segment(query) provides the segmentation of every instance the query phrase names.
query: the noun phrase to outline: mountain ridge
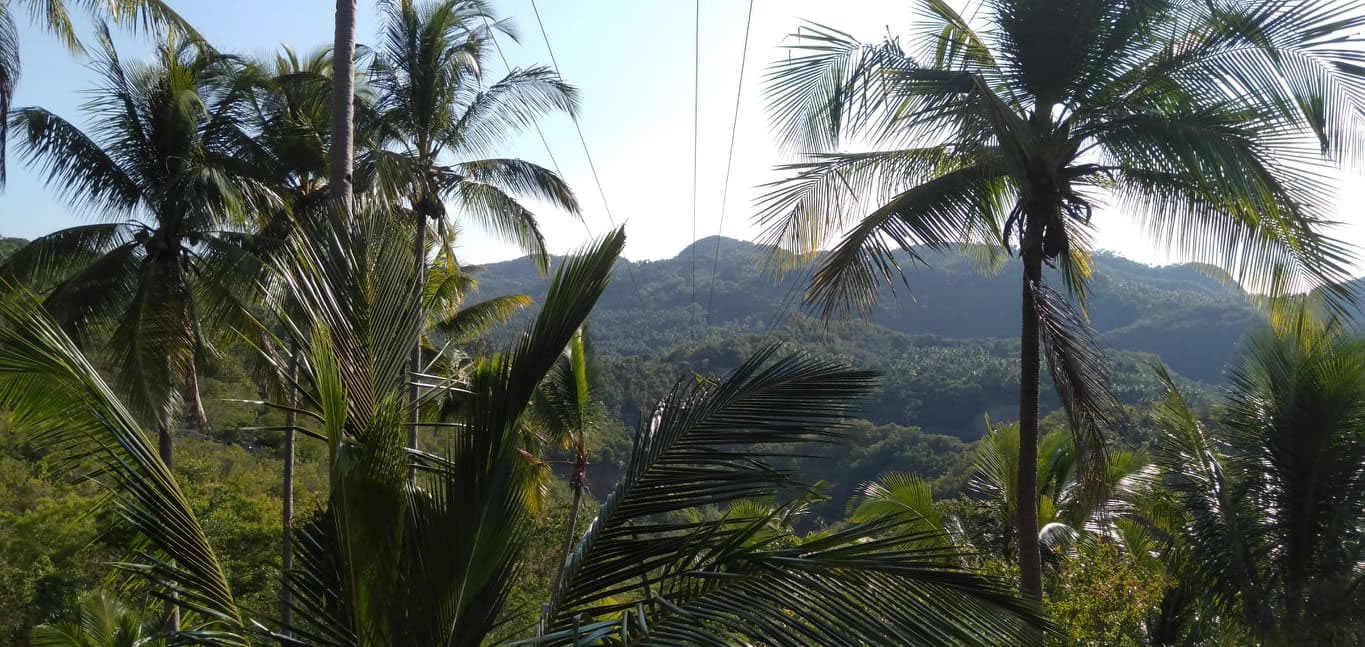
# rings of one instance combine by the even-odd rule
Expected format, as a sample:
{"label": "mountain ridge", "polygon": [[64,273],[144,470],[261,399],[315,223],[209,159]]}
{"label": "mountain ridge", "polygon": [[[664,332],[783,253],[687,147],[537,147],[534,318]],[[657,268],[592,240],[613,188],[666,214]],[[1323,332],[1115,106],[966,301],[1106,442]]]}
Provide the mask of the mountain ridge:
{"label": "mountain ridge", "polygon": [[[1211,276],[1195,263],[1151,267],[1110,253],[1096,254],[1087,314],[1101,344],[1117,350],[1156,354],[1174,370],[1197,380],[1215,381],[1234,354],[1243,335],[1263,320],[1244,292]],[[806,271],[791,272],[779,280],[764,270],[771,248],[751,242],[714,236],[699,240],[673,258],[653,261],[620,261],[615,280],[603,296],[593,317],[598,321],[628,311],[675,312],[675,324],[691,327],[747,322],[741,329],[772,328],[800,307],[800,293],[809,277]],[[962,253],[920,250],[926,264],[915,263],[903,252],[897,255],[909,285],[884,286],[878,304],[861,319],[898,333],[952,338],[1015,338],[1018,334],[1019,280],[1008,263],[995,275],[985,275]],[[528,258],[483,265],[478,272],[480,287],[477,299],[516,293],[543,299],[546,284]],[[614,339],[600,340],[631,355],[648,355],[650,348],[635,348]],[[692,250],[696,251],[697,276],[692,279]],[[710,274],[713,261],[716,269],[714,282]],[[554,257],[552,265],[556,267],[563,257]]]}

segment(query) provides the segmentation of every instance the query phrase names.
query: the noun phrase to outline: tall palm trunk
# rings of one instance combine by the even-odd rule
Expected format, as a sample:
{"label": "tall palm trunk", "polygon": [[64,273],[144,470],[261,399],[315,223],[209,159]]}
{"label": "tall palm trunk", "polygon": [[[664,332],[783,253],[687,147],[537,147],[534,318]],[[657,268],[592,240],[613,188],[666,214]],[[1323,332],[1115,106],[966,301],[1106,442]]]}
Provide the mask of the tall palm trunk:
{"label": "tall palm trunk", "polygon": [[[284,441],[282,509],[282,576],[286,578],[293,567],[292,550],[292,531],[295,449],[297,414],[295,410],[298,406],[297,393],[298,366],[297,362],[298,345],[296,340],[291,339],[289,351],[289,372],[286,387],[289,408],[286,413],[286,427]],[[282,584],[280,592],[280,615],[284,631],[288,632],[292,622],[292,597],[288,586]]]}
{"label": "tall palm trunk", "polygon": [[[421,335],[419,334],[414,344],[410,359],[409,370],[408,399],[411,406],[408,440],[408,447],[417,450],[421,411],[418,405],[420,396],[418,384],[418,375],[421,371]],[[415,286],[420,300],[424,287],[426,248],[425,238],[427,215],[423,202],[417,202],[414,209],[417,219],[414,240]],[[410,486],[415,486],[416,472],[415,463],[409,463],[408,480]]]}
{"label": "tall palm trunk", "polygon": [[333,55],[333,85],[331,119],[331,150],[329,184],[332,199],[349,217],[352,206],[352,171],[354,136],[354,108],[352,99],[354,94],[354,61],[356,18],[356,0],[336,0],[335,29]]}
{"label": "tall palm trunk", "polygon": [[1035,288],[1041,280],[1042,242],[1039,227],[1033,225],[1026,234],[1022,252],[1025,271],[1022,284],[1019,422],[1020,426],[1015,509],[1020,571],[1021,589],[1025,596],[1038,602],[1042,602],[1041,557],[1038,538],[1037,464],[1039,412],[1040,354],[1039,322],[1035,301]]}

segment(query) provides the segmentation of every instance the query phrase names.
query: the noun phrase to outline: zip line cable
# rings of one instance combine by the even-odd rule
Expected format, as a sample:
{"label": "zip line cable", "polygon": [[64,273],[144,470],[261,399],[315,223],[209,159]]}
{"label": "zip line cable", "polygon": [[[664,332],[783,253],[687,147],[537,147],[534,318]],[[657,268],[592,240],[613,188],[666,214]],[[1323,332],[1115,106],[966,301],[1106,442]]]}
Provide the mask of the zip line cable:
{"label": "zip line cable", "polygon": [[713,260],[713,267],[706,308],[706,327],[710,327],[713,300],[721,245],[726,208],[737,128],[737,124],[740,107],[749,40],[753,6],[753,0],[749,0],[749,4],[741,56],[732,122],[732,128],[727,156],[727,161],[722,193],[717,238]]}
{"label": "zip line cable", "polygon": [[[614,230],[617,226],[599,176],[589,149],[577,115],[571,113],[570,116],[587,161],[602,203],[610,224]],[[563,74],[559,66],[538,8],[536,0],[530,0],[534,15],[555,72],[563,80]],[[638,281],[633,270],[633,264],[626,260],[627,273],[630,277],[638,302],[640,299],[640,291]]]}
{"label": "zip line cable", "polygon": [[[562,172],[543,132],[537,121],[531,122],[549,158],[556,175],[562,181],[567,181]],[[508,60],[486,16],[482,16],[482,20],[486,30],[506,70],[510,73],[513,69]],[[580,215],[579,220],[591,240],[593,234],[585,218]]]}
{"label": "zip line cable", "polygon": [[[692,190],[692,234],[691,257],[691,285],[692,297],[691,302],[693,310],[697,304],[696,278],[697,256],[697,211],[698,165],[699,118],[699,38],[700,16],[700,0],[694,0],[694,100],[693,123]],[[691,311],[688,319],[692,318]]]}

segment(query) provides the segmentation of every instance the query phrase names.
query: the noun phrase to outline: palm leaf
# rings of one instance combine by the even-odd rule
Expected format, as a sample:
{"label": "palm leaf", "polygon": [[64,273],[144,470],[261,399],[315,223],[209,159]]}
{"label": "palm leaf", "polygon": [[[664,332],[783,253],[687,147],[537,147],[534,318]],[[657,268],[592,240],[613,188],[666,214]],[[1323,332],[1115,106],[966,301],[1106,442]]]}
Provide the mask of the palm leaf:
{"label": "palm leaf", "polygon": [[19,153],[31,163],[39,166],[39,172],[45,176],[46,185],[56,191],[59,197],[75,205],[91,209],[107,210],[115,214],[128,214],[142,197],[142,193],[126,172],[102,149],[76,127],[63,119],[41,108],[21,108],[9,113],[9,125],[18,135]]}
{"label": "palm leaf", "polygon": [[829,644],[964,639],[969,633],[986,642],[1024,641],[1020,617],[1031,615],[995,583],[953,565],[950,549],[922,547],[923,533],[905,532],[896,521],[860,525],[790,548],[755,538],[771,532],[771,515],[688,520],[669,515],[696,507],[769,497],[795,486],[789,474],[765,462],[785,452],[784,443],[833,440],[852,401],[868,392],[872,375],[802,355],[779,356],[769,347],[721,381],[678,385],[639,431],[626,475],[602,504],[601,511],[566,562],[562,589],[552,602],[546,643],[581,643],[609,635],[652,644],[730,644],[734,641]]}
{"label": "palm leaf", "polygon": [[524,295],[506,295],[459,308],[454,314],[439,321],[433,327],[435,331],[452,343],[466,343],[484,334],[494,327],[508,322],[518,313],[531,305],[531,298]]}

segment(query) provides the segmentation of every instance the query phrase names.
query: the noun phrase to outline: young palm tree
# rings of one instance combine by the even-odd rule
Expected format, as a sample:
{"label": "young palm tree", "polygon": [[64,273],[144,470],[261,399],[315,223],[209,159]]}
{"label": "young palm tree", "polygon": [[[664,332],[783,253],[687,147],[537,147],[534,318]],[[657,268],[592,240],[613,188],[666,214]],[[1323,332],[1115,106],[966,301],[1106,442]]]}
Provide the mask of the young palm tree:
{"label": "young palm tree", "polygon": [[1183,506],[1184,516],[1175,529],[1184,567],[1176,578],[1190,580],[1225,621],[1239,622],[1262,644],[1358,644],[1365,639],[1365,603],[1360,595],[1365,581],[1359,562],[1365,551],[1365,384],[1365,340],[1331,331],[1297,335],[1267,334],[1252,338],[1242,362],[1230,370],[1224,412],[1209,425],[1200,421],[1163,371],[1169,395],[1157,412],[1161,436],[1157,458],[1163,470],[1162,482]]}
{"label": "young palm tree", "polygon": [[[547,68],[513,69],[497,82],[484,88],[481,73],[489,57],[494,27],[507,31],[505,23],[489,24],[489,8],[480,0],[448,0],[420,5],[410,0],[386,3],[383,13],[384,28],[370,68],[371,81],[378,92],[378,146],[365,152],[360,165],[380,195],[405,200],[415,217],[414,255],[419,293],[428,254],[427,232],[429,227],[445,228],[447,200],[453,203],[457,213],[514,242],[536,258],[543,271],[546,261],[544,242],[532,212],[517,200],[521,197],[537,198],[576,214],[577,202],[569,188],[551,171],[519,159],[481,158],[544,113],[576,110],[576,92]],[[422,368],[421,347],[414,346],[409,370],[417,374]],[[410,446],[416,448],[419,419],[414,418],[409,433]],[[418,388],[414,379],[409,399],[418,400]]]}
{"label": "young palm tree", "polygon": [[[1054,551],[1068,549],[1077,539],[1097,537],[1113,539],[1120,535],[1120,528],[1127,527],[1134,503],[1148,484],[1145,473],[1149,466],[1148,457],[1135,450],[1114,450],[1107,452],[1104,475],[1096,487],[1087,488],[1082,482],[1073,439],[1065,430],[1055,429],[1041,436],[1036,466],[1037,489],[1033,498],[1038,509],[1038,524],[1034,531],[1042,545]],[[992,514],[994,524],[1005,531],[998,537],[1001,549],[1018,542],[1013,522],[1017,515],[1015,508],[1021,498],[1016,493],[1020,446],[1020,428],[1018,424],[992,426],[988,420],[986,433],[979,445],[970,487],[983,498],[984,507]]]}
{"label": "young palm tree", "polygon": [[563,541],[551,590],[553,595],[558,593],[563,573],[563,566],[577,532],[577,521],[584,494],[587,489],[587,469],[589,457],[586,434],[589,421],[590,398],[587,350],[584,331],[580,329],[574,336],[547,380],[539,389],[537,401],[549,426],[551,446],[557,444],[570,449],[572,453],[572,471],[569,482],[573,495]]}
{"label": "young palm tree", "polygon": [[[1274,297],[1344,279],[1350,253],[1322,232],[1335,207],[1326,176],[1332,164],[1361,158],[1365,50],[1345,44],[1365,21],[1357,3],[1331,0],[984,0],[962,15],[943,0],[922,0],[913,40],[863,45],[848,35],[816,24],[801,28],[788,60],[776,63],[768,79],[771,111],[783,145],[816,155],[784,168],[795,174],[774,184],[758,220],[780,247],[810,254],[842,235],[832,251],[822,257],[805,296],[828,315],[872,305],[884,283],[893,287],[900,260],[919,261],[918,245],[937,250],[970,241],[1017,253],[1023,263],[1018,493],[1035,492],[1041,341],[1091,475],[1100,475],[1098,428],[1106,425],[1108,398],[1094,374],[1100,355],[1070,348],[1086,336],[1083,317],[1045,283],[1044,266],[1055,266],[1070,295],[1083,304],[1090,270],[1089,244],[1095,212],[1109,203],[1147,228],[1156,242],[1183,255],[1224,268],[1250,292]],[[1022,589],[1035,598],[1042,596],[1035,504],[1017,505]],[[1347,297],[1339,287],[1327,290],[1337,307]]]}
{"label": "young palm tree", "polygon": [[[8,115],[21,70],[19,54],[18,29],[15,14],[22,7],[36,25],[40,25],[64,43],[73,54],[83,52],[84,48],[78,36],[65,0],[0,0],[0,117]],[[110,19],[116,24],[149,30],[156,28],[168,28],[172,33],[198,39],[198,33],[162,0],[114,0],[98,2],[81,1],[78,6],[89,11],[96,19]],[[9,123],[0,118],[0,186],[5,183],[6,145]]]}
{"label": "young palm tree", "polygon": [[39,625],[31,632],[31,644],[35,647],[141,647],[151,644],[152,639],[139,614],[122,603],[115,594],[101,590],[84,596],[77,602],[76,617],[50,624]]}
{"label": "young palm tree", "polygon": [[94,213],[102,222],[63,230],[38,238],[9,258],[0,272],[46,294],[44,304],[79,339],[110,337],[108,346],[129,406],[160,434],[164,461],[171,462],[171,432],[182,402],[187,422],[202,429],[206,424],[198,394],[196,362],[210,349],[209,334],[218,332],[217,323],[238,314],[257,265],[243,250],[241,232],[246,212],[269,209],[274,203],[268,188],[247,176],[226,141],[231,117],[219,111],[227,65],[222,57],[190,43],[168,43],[159,48],[152,65],[125,65],[118,57],[107,30],[102,30],[97,66],[104,79],[86,106],[94,116],[89,133],[43,108],[19,108],[10,117],[23,156],[47,175],[48,183],[74,206]]}

